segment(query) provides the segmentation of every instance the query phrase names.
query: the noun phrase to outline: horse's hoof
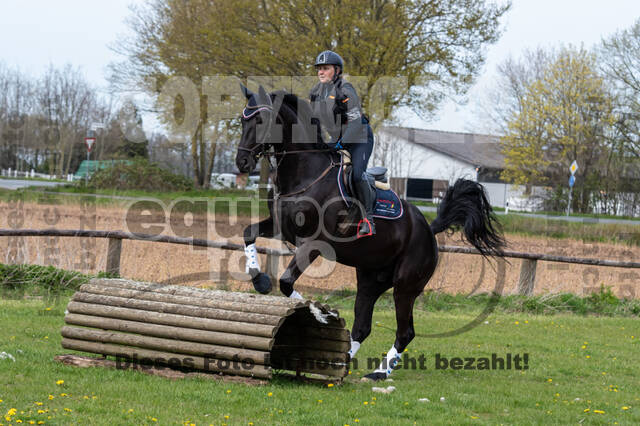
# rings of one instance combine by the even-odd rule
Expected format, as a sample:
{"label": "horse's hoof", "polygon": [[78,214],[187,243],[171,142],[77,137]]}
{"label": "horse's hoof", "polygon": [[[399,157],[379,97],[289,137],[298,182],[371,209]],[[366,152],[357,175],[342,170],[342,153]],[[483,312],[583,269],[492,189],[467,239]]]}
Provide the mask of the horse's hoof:
{"label": "horse's hoof", "polygon": [[379,372],[374,372],[364,376],[364,378],[374,381],[379,381],[387,379],[387,375],[385,373]]}
{"label": "horse's hoof", "polygon": [[264,273],[260,273],[252,278],[252,282],[256,291],[262,294],[267,294],[271,292],[272,286],[269,276]]}

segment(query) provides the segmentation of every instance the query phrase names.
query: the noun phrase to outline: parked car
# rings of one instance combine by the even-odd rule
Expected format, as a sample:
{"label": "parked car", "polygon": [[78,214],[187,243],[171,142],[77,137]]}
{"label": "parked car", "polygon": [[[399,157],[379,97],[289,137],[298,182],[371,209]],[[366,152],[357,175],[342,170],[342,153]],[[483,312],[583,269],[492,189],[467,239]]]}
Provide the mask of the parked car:
{"label": "parked car", "polygon": [[212,173],[210,186],[213,189],[236,188],[236,175],[232,173]]}

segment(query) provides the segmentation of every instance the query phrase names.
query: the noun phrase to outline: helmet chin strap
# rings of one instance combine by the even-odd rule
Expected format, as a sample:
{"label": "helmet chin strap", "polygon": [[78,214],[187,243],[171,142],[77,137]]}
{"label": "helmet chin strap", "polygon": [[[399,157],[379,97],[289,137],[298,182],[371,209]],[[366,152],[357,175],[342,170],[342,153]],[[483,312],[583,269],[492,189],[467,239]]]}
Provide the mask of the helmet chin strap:
{"label": "helmet chin strap", "polygon": [[334,66],[334,75],[332,81],[335,82],[340,76],[342,72],[339,66],[335,65]]}

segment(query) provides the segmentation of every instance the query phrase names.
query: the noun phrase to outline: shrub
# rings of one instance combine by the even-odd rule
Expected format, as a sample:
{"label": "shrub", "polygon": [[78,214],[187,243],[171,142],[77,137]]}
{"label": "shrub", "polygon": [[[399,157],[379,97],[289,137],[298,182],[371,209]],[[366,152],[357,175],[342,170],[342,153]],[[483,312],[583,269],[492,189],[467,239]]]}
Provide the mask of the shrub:
{"label": "shrub", "polygon": [[187,191],[193,189],[193,182],[184,176],[177,175],[161,167],[157,163],[152,163],[145,159],[135,159],[130,161],[116,163],[111,167],[100,170],[93,174],[88,182],[90,186],[100,189],[133,190],[158,191]]}

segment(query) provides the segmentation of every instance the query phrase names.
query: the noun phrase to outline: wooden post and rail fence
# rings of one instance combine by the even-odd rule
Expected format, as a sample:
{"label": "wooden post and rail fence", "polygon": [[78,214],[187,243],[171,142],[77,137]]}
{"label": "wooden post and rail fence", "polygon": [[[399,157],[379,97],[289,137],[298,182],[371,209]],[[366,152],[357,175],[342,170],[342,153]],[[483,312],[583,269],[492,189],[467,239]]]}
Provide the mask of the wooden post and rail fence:
{"label": "wooden post and rail fence", "polygon": [[[227,250],[244,251],[244,246],[239,244],[201,239],[164,236],[117,231],[45,229],[41,230],[27,229],[0,229],[0,237],[63,237],[108,238],[108,246],[105,272],[119,275],[122,249],[122,240],[132,240],[178,244]],[[578,264],[594,266],[640,269],[640,262],[621,261],[587,258],[582,258],[511,251],[504,251],[505,258],[523,259],[517,289],[519,295],[531,295],[534,289],[537,265],[538,261]],[[280,257],[293,255],[292,251],[257,247],[257,252],[267,256],[265,268],[265,273],[271,277],[272,281],[276,283]],[[440,252],[481,255],[476,249],[467,247],[442,245],[438,247]]]}

